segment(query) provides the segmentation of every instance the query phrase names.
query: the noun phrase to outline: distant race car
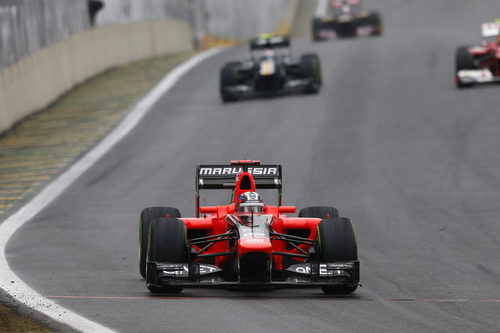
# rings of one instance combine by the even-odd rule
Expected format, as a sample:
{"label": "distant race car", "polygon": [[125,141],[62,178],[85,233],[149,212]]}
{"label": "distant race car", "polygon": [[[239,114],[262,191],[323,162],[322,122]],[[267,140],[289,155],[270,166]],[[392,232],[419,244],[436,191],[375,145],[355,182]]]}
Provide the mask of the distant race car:
{"label": "distant race car", "polygon": [[290,55],[290,39],[285,36],[272,36],[267,34],[250,40],[250,57],[242,61],[229,62],[220,70],[220,92],[223,102],[235,101],[241,98],[260,96],[275,96],[281,94],[294,92],[315,94],[319,92],[322,82],[320,60],[316,54],[304,54],[297,60]]}
{"label": "distant race car", "polygon": [[313,18],[312,27],[312,39],[317,41],[338,38],[364,36],[377,36],[382,34],[382,21],[381,16],[378,12],[372,11],[371,12],[363,10],[361,6],[361,0],[335,0],[331,1],[326,1],[328,4],[325,16]]}
{"label": "distant race car", "polygon": [[459,47],[456,52],[455,64],[456,68],[455,77],[456,83],[459,88],[467,87],[475,84],[500,82],[500,18],[494,22],[482,24],[482,30],[483,40],[480,46],[469,46]]}
{"label": "distant race car", "polygon": [[[295,206],[281,206],[282,180],[282,165],[263,165],[258,161],[232,161],[230,165],[198,165],[196,177],[196,217],[182,217],[178,209],[169,207],[150,207],[143,210],[140,216],[140,273],[146,280],[146,286],[152,292],[180,292],[183,287],[264,289],[271,288],[321,288],[325,293],[348,294],[356,290],[359,283],[359,265],[354,227],[349,219],[341,217],[335,207],[304,207],[295,218],[285,215],[295,213]],[[229,203],[216,206],[200,206],[200,193],[202,189],[231,190],[232,198]],[[259,190],[278,190],[277,205],[265,204]]]}

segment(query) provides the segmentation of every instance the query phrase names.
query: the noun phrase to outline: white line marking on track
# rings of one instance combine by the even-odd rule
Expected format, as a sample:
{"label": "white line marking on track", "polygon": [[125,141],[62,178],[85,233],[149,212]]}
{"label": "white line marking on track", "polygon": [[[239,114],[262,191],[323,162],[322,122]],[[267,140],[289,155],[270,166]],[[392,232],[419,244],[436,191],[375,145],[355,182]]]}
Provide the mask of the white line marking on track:
{"label": "white line marking on track", "polygon": [[11,269],[7,261],[5,252],[7,243],[10,238],[19,228],[45,208],[103,156],[116,144],[124,138],[139,122],[159,99],[163,95],[181,78],[195,66],[204,60],[220,52],[221,48],[215,48],[195,56],[177,67],[168,74],[143,98],[136,104],[119,124],[100,142],[65,172],[48,185],[37,195],[33,199],[12,215],[4,220],[0,225],[0,288],[23,304],[47,316],[56,321],[83,332],[112,332],[114,331],[71,311],[44,297],[24,283]]}

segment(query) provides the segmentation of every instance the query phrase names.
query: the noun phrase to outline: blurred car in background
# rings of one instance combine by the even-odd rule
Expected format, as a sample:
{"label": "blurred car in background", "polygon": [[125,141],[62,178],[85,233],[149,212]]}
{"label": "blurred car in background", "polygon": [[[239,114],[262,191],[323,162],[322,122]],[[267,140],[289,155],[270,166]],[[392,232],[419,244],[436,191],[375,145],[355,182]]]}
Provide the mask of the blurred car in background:
{"label": "blurred car in background", "polygon": [[305,54],[298,58],[291,57],[290,40],[288,36],[273,36],[269,34],[264,34],[256,38],[250,40],[250,57],[241,61],[233,61],[225,64],[220,72],[220,92],[223,102],[231,102],[245,97],[266,96],[275,96],[293,92],[314,94],[319,92],[322,82],[320,60],[317,54],[313,53]]}
{"label": "blurred car in background", "polygon": [[486,83],[500,82],[500,18],[493,22],[483,23],[482,30],[483,41],[477,46],[464,46],[457,48],[455,59],[455,64],[456,68],[455,75],[455,79],[456,83],[459,88],[468,87],[475,84]]}
{"label": "blurred car in background", "polygon": [[338,38],[364,36],[377,36],[382,34],[382,19],[380,14],[375,11],[367,11],[362,9],[362,4],[361,0],[334,0],[328,2],[328,7],[326,11],[326,15],[322,17],[314,17],[312,23],[312,38],[316,41]]}

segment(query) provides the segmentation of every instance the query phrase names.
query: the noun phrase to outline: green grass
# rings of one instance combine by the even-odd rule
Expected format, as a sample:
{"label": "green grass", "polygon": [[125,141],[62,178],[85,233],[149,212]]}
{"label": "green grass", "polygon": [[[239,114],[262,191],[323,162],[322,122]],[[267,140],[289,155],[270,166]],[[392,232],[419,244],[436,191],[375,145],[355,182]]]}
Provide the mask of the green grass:
{"label": "green grass", "polygon": [[[76,87],[45,109],[30,116],[5,133],[0,136],[0,219],[8,214],[10,209],[15,209],[22,199],[38,191],[65,167],[94,145],[114,127],[123,117],[128,109],[150,90],[170,71],[178,65],[194,55],[194,52],[184,52],[140,61],[129,65],[115,68],[95,77]],[[0,293],[0,333],[9,332],[34,332],[38,333],[57,332],[46,328],[25,316],[18,314],[14,309],[2,304],[2,297]]]}
{"label": "green grass", "polygon": [[32,332],[41,333],[58,332],[44,327],[42,325],[35,322],[30,318],[19,314],[10,308],[0,303],[0,333],[15,332]]}

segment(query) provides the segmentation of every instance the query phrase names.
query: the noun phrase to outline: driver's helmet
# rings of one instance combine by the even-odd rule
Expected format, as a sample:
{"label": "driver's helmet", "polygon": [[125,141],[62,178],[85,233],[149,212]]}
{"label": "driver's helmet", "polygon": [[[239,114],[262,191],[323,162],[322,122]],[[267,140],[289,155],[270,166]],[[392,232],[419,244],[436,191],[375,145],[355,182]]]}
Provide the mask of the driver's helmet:
{"label": "driver's helmet", "polygon": [[346,0],[333,0],[332,2],[331,0],[330,6],[333,8],[339,8],[346,5],[350,5],[352,1]]}
{"label": "driver's helmet", "polygon": [[239,195],[236,201],[235,208],[237,213],[262,213],[264,209],[264,202],[261,195],[256,192],[252,192],[248,191],[250,192],[245,192]]}

